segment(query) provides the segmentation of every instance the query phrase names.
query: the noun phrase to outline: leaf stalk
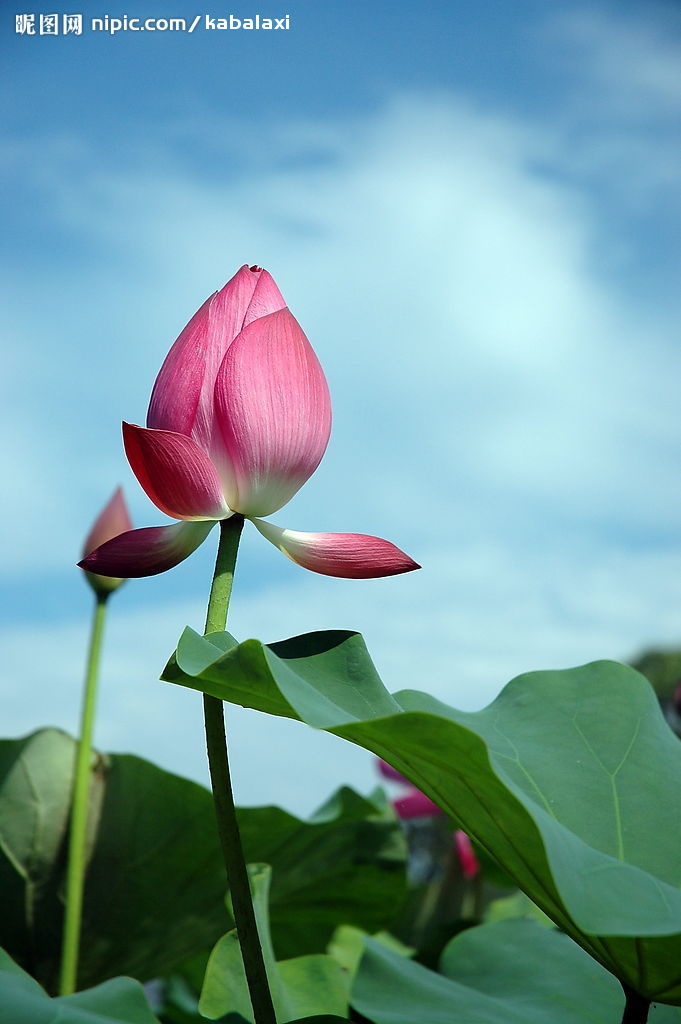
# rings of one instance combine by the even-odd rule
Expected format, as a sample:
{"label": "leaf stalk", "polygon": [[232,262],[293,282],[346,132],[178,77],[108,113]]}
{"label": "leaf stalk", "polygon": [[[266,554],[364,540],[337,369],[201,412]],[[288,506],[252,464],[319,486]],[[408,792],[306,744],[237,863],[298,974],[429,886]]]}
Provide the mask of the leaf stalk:
{"label": "leaf stalk", "polygon": [[625,994],[626,1002],[621,1024],[646,1024],[648,1017],[651,1004],[650,1000],[644,997],[623,983],[622,986]]}
{"label": "leaf stalk", "polygon": [[59,995],[67,995],[76,991],[86,865],[86,854],[93,730],[95,715],[99,669],[107,603],[109,593],[98,593],[95,598],[81,714],[80,733],[76,753],[70,824],[64,919],[62,938],[62,955],[59,982]]}

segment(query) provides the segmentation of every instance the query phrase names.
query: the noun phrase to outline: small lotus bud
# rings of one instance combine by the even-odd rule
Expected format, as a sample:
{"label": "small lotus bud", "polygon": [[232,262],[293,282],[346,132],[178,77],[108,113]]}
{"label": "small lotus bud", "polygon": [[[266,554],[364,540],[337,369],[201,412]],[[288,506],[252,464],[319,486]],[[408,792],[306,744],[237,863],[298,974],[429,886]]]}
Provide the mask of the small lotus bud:
{"label": "small lotus bud", "polygon": [[[109,501],[97,518],[84,543],[82,553],[85,557],[96,548],[111,539],[133,529],[132,524],[123,495],[122,488],[118,487]],[[112,577],[100,575],[83,569],[86,579],[99,598],[103,598],[107,596],[125,582],[124,578]]]}

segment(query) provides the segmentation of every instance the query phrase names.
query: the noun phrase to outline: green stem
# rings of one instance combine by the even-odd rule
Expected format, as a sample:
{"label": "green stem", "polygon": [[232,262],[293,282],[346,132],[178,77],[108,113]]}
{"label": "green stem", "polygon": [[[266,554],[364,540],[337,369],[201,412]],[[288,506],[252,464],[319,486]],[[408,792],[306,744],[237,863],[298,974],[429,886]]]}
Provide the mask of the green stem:
{"label": "green stem", "polygon": [[648,1017],[651,1003],[652,1002],[622,983],[626,999],[626,1003],[621,1024],[646,1024]]}
{"label": "green stem", "polygon": [[[218,831],[229,884],[236,927],[255,1020],[255,1024],[277,1024],[254,914],[248,875],[240,838],[231,784],[222,701],[204,693],[204,717],[208,757]],[[214,577],[208,605],[205,634],[225,629],[239,541],[244,517],[235,515],[220,523],[221,532]]]}
{"label": "green stem", "polygon": [[98,674],[108,593],[96,597],[87,662],[80,728],[80,736],[76,752],[74,785],[71,812],[62,954],[59,988],[60,995],[70,994],[76,990],[84,886],[86,865],[86,846],[93,725],[95,714]]}

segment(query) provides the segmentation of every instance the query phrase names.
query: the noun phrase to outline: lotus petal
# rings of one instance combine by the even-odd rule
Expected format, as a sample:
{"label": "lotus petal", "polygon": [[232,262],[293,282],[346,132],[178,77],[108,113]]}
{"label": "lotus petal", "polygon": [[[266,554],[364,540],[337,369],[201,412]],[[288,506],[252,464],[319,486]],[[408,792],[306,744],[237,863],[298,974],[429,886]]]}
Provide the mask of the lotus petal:
{"label": "lotus petal", "polygon": [[231,508],[248,516],[270,514],[286,504],[318,466],[328,443],[331,426],[331,407],[328,387],[320,364],[304,333],[290,311],[285,309],[260,317],[245,328],[228,349],[216,380],[215,393],[215,411],[234,476],[236,495],[230,502]]}
{"label": "lotus petal", "polygon": [[298,565],[324,575],[346,578],[375,578],[401,574],[421,567],[391,542],[372,536],[356,534],[318,533],[299,532],[283,529],[259,519],[253,519],[254,524],[261,534]]}
{"label": "lotus petal", "polygon": [[188,520],[218,519],[227,517],[230,513],[218,474],[208,455],[189,437],[172,431],[147,429],[124,422],[123,429],[125,448],[130,464],[142,487],[159,509],[174,518]]}
{"label": "lotus petal", "polygon": [[129,531],[108,541],[96,549],[78,563],[81,568],[100,575],[124,578],[135,578],[155,575],[172,568],[188,557],[205,539],[215,523],[209,522],[185,522],[159,527],[146,528]]}
{"label": "lotus petal", "polygon": [[221,445],[219,431],[215,431],[213,408],[213,392],[216,375],[229,346],[242,329],[256,318],[284,307],[285,303],[271,275],[266,271],[244,265],[222,289],[210,296],[188,323],[174,343],[163,364],[154,385],[147,416],[147,427],[154,429],[169,430],[191,436],[207,453],[211,453],[215,441]]}

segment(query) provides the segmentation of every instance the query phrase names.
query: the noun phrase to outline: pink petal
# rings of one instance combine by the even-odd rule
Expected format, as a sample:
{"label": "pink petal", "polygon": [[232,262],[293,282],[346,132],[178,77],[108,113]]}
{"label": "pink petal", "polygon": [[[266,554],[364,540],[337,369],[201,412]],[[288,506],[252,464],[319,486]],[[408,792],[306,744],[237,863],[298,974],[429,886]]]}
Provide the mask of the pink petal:
{"label": "pink petal", "polygon": [[393,805],[399,817],[404,820],[415,818],[439,815],[443,813],[439,807],[424,794],[415,788],[412,788],[409,793],[404,796],[393,801]]}
{"label": "pink petal", "polygon": [[379,772],[383,777],[406,784],[409,784],[407,779],[396,769],[382,759],[377,758]]}
{"label": "pink petal", "polygon": [[108,540],[133,528],[121,487],[117,487],[107,505],[102,510],[87,536],[83,545],[82,553],[85,555]]}
{"label": "pink petal", "polygon": [[323,371],[309,342],[292,314],[286,309],[259,318],[244,329],[229,348],[216,379],[215,407],[225,446],[235,476],[237,499],[231,507],[245,515],[265,515],[277,510],[287,503],[317,467],[327,446],[331,425],[330,397]]}
{"label": "pink petal", "polygon": [[331,576],[347,578],[375,578],[399,574],[421,568],[411,558],[390,542],[376,537],[358,534],[310,533],[282,529],[262,520],[253,518],[253,523],[262,535],[277,547],[294,562],[312,571]]}
{"label": "pink petal", "polygon": [[480,870],[480,866],[474,851],[470,840],[467,834],[461,830],[456,830],[454,834],[455,845],[463,875],[467,878],[472,878],[476,876]]}
{"label": "pink petal", "polygon": [[241,325],[237,333],[255,320],[286,307],[286,303],[271,275],[265,270],[256,266],[249,267],[245,266],[240,269],[237,275],[246,271],[250,273],[250,279],[256,277],[256,284]]}
{"label": "pink petal", "polygon": [[81,568],[101,575],[128,578],[136,578],[154,575],[172,568],[188,557],[205,539],[215,523],[209,520],[205,522],[178,523],[167,526],[146,528],[129,531],[103,544],[78,563]]}
{"label": "pink petal", "polygon": [[162,511],[176,519],[196,520],[225,518],[230,512],[224,498],[219,477],[210,459],[196,443],[185,435],[165,430],[150,430],[124,422],[123,431],[126,453],[131,466],[141,485],[151,499]]}
{"label": "pink petal", "polygon": [[213,411],[213,397],[215,378],[228,347],[242,329],[256,318],[283,308],[285,303],[270,274],[266,271],[244,265],[222,289],[210,296],[182,331],[165,359],[154,386],[147,416],[147,427],[155,429],[169,430],[191,436],[207,453],[211,453],[216,439],[221,444],[220,432],[215,430]]}

